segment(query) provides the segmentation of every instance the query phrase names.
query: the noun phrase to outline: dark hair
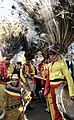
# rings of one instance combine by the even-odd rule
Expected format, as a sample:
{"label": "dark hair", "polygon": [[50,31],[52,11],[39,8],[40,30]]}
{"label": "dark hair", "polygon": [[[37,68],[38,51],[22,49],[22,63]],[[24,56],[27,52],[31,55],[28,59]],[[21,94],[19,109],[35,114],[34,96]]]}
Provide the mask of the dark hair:
{"label": "dark hair", "polygon": [[9,56],[8,58],[7,56],[5,60],[10,60]]}
{"label": "dark hair", "polygon": [[22,65],[22,63],[20,62],[18,62],[16,63]]}
{"label": "dark hair", "polygon": [[49,55],[55,55],[58,54],[54,51],[50,50],[49,53]]}

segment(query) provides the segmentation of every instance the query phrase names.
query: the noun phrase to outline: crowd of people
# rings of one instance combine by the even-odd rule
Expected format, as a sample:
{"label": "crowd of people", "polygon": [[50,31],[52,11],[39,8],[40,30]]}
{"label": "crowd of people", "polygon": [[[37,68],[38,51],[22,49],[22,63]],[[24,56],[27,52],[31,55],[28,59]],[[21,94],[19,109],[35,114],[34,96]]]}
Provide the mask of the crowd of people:
{"label": "crowd of people", "polygon": [[[10,62],[10,58],[8,57],[3,61],[0,62],[0,116],[2,120],[27,120],[25,113],[26,108],[32,110],[33,110],[33,106],[31,106],[31,102],[32,100],[36,100],[36,104],[38,102],[45,102],[47,105],[46,111],[49,112],[50,112],[52,120],[65,120],[67,119],[63,117],[65,116],[59,112],[56,101],[56,96],[59,85],[60,86],[66,83],[68,84],[69,93],[71,100],[74,100],[74,80],[73,82],[74,76],[72,76],[68,68],[67,62],[63,60],[54,49],[53,49],[48,52],[48,55],[36,68],[33,63],[34,61],[29,57],[31,56],[25,56],[26,60],[26,63],[22,64],[20,61],[15,64],[13,63],[12,65]],[[74,75],[74,73],[72,74],[73,75]]]}

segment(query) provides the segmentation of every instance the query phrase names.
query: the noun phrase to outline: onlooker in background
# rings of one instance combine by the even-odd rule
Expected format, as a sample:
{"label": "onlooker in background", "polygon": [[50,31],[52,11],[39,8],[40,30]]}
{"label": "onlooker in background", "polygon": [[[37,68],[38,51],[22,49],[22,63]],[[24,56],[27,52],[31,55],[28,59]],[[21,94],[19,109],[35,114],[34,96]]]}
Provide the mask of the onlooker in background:
{"label": "onlooker in background", "polygon": [[[35,80],[34,76],[32,76],[32,83],[33,81],[32,85],[32,89],[33,87],[32,92],[32,100],[36,100],[35,90],[36,88],[36,78]],[[34,75],[38,74],[36,73],[37,71],[36,72],[36,67],[34,65],[34,60],[32,59],[31,61],[31,65]]]}
{"label": "onlooker in background", "polygon": [[[41,81],[38,77],[36,80],[36,90],[35,91],[37,99],[37,102],[41,102],[40,98],[39,93],[42,89]],[[37,76],[41,76],[40,77],[42,76],[41,70],[42,72],[43,66],[43,61],[37,66],[36,70],[37,68]]]}
{"label": "onlooker in background", "polygon": [[13,74],[18,74],[19,79],[20,77],[20,71],[22,64],[21,62],[17,62],[15,66]]}

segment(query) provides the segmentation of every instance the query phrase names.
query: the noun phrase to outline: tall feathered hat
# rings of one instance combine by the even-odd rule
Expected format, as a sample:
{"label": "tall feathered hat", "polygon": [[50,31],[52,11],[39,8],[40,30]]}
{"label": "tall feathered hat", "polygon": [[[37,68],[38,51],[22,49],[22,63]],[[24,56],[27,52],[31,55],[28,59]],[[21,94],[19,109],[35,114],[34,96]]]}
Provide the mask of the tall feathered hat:
{"label": "tall feathered hat", "polygon": [[[29,7],[27,7],[26,11],[33,20],[35,25],[38,26],[38,33],[40,37],[42,32],[43,34],[44,32],[45,36],[44,38],[40,38],[40,40],[37,45],[38,47],[42,46],[43,49],[47,47],[46,45],[48,43],[49,45],[53,45],[57,44],[57,47],[58,45],[60,49],[60,53],[64,54],[68,52],[68,48],[71,43],[74,42],[74,21],[73,23],[74,15],[73,16],[74,11],[73,6],[74,6],[70,0],[58,0],[56,3],[55,0],[53,4],[52,0],[50,5],[50,2],[46,2],[43,0],[39,0],[39,4],[35,4],[35,5],[34,7],[32,3],[31,6],[31,10],[29,5]],[[24,8],[26,8],[26,4],[24,4]],[[44,41],[42,42],[41,46],[40,44],[40,41]],[[44,42],[46,42],[46,44],[44,44],[43,43]],[[26,0],[28,1],[30,0]],[[45,13],[47,14],[44,14]]]}
{"label": "tall feathered hat", "polygon": [[60,55],[60,49],[58,45],[54,44],[55,45],[50,46],[48,52],[49,55],[54,54],[55,55],[56,54]]}

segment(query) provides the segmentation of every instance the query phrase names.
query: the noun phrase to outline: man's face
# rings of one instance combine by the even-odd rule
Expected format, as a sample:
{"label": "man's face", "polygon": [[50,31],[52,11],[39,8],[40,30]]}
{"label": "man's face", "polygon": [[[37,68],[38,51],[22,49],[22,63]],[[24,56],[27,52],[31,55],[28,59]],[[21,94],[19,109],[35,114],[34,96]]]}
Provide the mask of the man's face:
{"label": "man's face", "polygon": [[17,85],[18,81],[19,80],[13,79],[12,81],[12,85],[15,87]]}
{"label": "man's face", "polygon": [[52,59],[53,61],[54,56],[52,53],[49,57],[51,62]]}
{"label": "man's face", "polygon": [[5,65],[9,65],[10,64],[10,60],[6,59],[8,60],[5,60]]}
{"label": "man's face", "polygon": [[52,54],[49,56],[50,62],[53,62],[58,59],[58,58],[57,54],[53,55],[55,54]]}
{"label": "man's face", "polygon": [[47,64],[48,63],[48,59],[44,59],[46,60],[43,62]]}
{"label": "man's face", "polygon": [[30,65],[30,61],[28,60],[26,60],[26,64],[29,65]]}

